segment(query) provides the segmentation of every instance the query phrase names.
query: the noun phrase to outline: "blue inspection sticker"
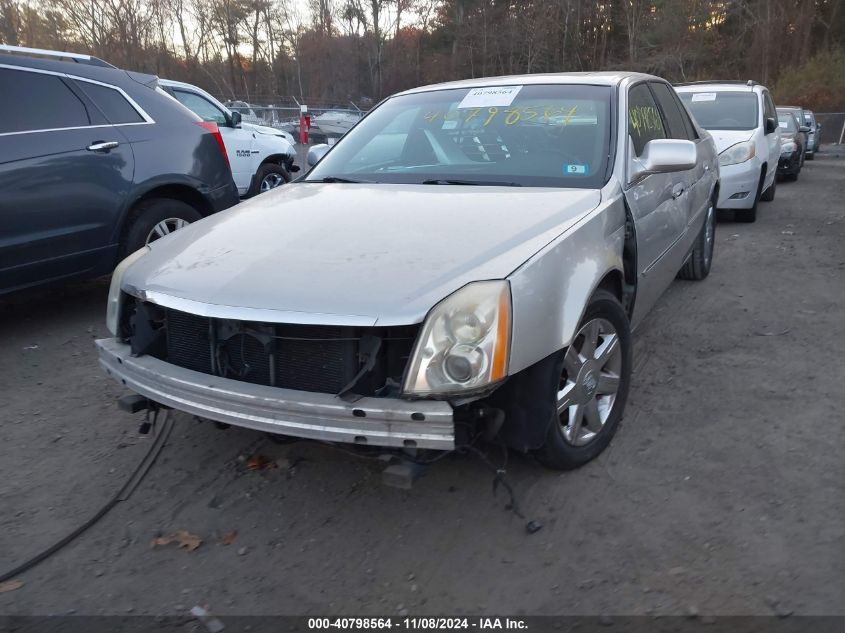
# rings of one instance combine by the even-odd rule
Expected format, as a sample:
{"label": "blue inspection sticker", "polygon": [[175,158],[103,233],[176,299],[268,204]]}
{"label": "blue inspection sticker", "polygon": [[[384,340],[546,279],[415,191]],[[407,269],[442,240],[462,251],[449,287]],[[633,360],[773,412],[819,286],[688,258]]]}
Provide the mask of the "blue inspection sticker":
{"label": "blue inspection sticker", "polygon": [[588,175],[588,165],[576,164],[567,164],[563,165],[563,175],[571,175],[584,176]]}

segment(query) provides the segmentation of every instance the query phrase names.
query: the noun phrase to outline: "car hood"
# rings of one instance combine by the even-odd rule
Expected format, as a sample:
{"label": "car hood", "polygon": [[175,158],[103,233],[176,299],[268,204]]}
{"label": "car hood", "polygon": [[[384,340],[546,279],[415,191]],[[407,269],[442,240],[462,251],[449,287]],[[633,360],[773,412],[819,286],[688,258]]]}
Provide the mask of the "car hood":
{"label": "car hood", "polygon": [[352,325],[394,325],[420,322],[433,305],[470,281],[504,278],[600,203],[598,190],[464,186],[296,183],[270,191],[231,209],[206,218],[153,243],[150,253],[129,267],[123,279],[124,290],[174,308],[181,306],[194,313],[247,320]]}
{"label": "car hood", "polygon": [[720,153],[726,149],[738,143],[746,141],[751,139],[753,135],[753,131],[743,130],[712,130],[709,131],[713,138],[716,146],[717,152]]}
{"label": "car hood", "polygon": [[261,134],[276,136],[284,136],[280,131],[268,126],[264,126],[250,123],[246,122],[241,123],[243,129],[247,129]]}

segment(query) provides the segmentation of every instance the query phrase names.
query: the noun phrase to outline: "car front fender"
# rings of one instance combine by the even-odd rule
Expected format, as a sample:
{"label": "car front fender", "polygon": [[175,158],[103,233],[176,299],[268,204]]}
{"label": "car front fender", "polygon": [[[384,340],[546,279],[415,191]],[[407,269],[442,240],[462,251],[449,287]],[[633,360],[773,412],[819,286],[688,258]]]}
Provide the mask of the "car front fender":
{"label": "car front fender", "polygon": [[513,299],[513,320],[509,374],[513,375],[569,345],[576,332],[590,298],[605,278],[614,271],[624,275],[623,252],[625,237],[625,208],[621,193],[617,190],[567,231],[550,243],[509,276]]}

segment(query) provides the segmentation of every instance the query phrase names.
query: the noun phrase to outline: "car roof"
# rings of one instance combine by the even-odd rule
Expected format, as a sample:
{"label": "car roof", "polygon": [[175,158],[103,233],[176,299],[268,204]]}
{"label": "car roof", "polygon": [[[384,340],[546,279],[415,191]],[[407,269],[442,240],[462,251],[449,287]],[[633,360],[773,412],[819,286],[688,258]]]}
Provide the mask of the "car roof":
{"label": "car roof", "polygon": [[0,65],[59,73],[102,82],[123,85],[133,83],[145,85],[151,88],[155,87],[158,81],[158,76],[120,69],[112,66],[105,66],[52,59],[48,59],[18,54],[8,54],[0,52]]}
{"label": "car roof", "polygon": [[715,88],[720,91],[729,92],[755,92],[759,89],[761,90],[765,87],[756,83],[725,81],[713,81],[711,82],[698,82],[682,84],[675,84],[674,87],[677,92],[698,92],[711,91]]}
{"label": "car roof", "polygon": [[665,82],[662,78],[644,73],[615,71],[596,72],[543,73],[489,77],[469,79],[427,85],[396,93],[400,95],[440,90],[494,86],[565,84],[596,85],[612,86],[617,85],[626,79],[639,80],[653,80]]}

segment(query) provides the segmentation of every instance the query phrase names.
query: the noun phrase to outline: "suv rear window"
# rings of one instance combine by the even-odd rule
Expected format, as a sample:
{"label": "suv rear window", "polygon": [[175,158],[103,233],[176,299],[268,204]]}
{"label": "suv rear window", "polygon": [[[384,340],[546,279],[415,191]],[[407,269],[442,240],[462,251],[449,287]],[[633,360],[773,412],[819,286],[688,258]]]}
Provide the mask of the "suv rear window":
{"label": "suv rear window", "polygon": [[121,124],[143,122],[143,118],[137,111],[118,90],[105,86],[85,81],[76,81],[76,85],[91,99],[102,112],[110,124]]}
{"label": "suv rear window", "polygon": [[679,95],[702,128],[715,130],[752,130],[758,126],[758,96],[752,92],[726,91],[699,91],[695,92],[680,92]]}
{"label": "suv rear window", "polygon": [[58,76],[34,72],[0,69],[0,92],[3,96],[3,114],[0,118],[0,133],[9,133],[89,126],[90,122],[86,108],[82,102]]}

